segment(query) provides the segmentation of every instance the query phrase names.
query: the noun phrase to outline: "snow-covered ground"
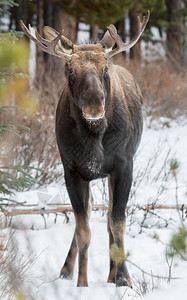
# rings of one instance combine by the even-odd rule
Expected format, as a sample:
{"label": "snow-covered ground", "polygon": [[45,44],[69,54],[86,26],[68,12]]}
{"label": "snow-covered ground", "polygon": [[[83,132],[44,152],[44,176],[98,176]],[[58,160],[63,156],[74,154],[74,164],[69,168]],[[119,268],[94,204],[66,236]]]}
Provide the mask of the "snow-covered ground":
{"label": "snow-covered ground", "polygon": [[[145,123],[143,137],[135,160],[134,173],[134,182],[129,203],[132,207],[128,213],[125,240],[126,253],[129,253],[127,266],[133,282],[133,290],[125,287],[117,288],[112,284],[106,284],[109,267],[109,253],[106,214],[100,211],[92,212],[90,223],[92,235],[91,244],[89,250],[88,278],[89,288],[76,288],[77,274],[77,263],[76,265],[73,280],[67,281],[58,278],[60,270],[63,264],[72,239],[75,224],[73,214],[68,214],[70,222],[66,223],[66,217],[62,215],[56,216],[52,214],[45,216],[46,225],[41,215],[17,216],[11,220],[11,227],[18,242],[18,257],[36,257],[27,272],[21,290],[25,288],[28,292],[26,299],[62,300],[67,299],[89,300],[98,299],[129,299],[140,299],[146,290],[145,300],[164,299],[174,300],[178,298],[182,300],[186,299],[187,291],[187,263],[174,257],[171,276],[180,278],[174,279],[168,284],[167,279],[154,277],[155,275],[168,278],[169,270],[165,255],[166,245],[172,235],[181,225],[177,210],[156,210],[145,217],[145,211],[135,208],[137,204],[141,206],[151,203],[165,205],[176,205],[176,179],[168,172],[171,159],[175,158],[181,163],[177,172],[178,198],[179,206],[187,203],[186,195],[187,191],[187,121],[183,119],[174,121],[163,119],[151,122],[148,118]],[[68,203],[68,196],[64,186],[62,186],[63,178],[57,184],[53,184],[43,189],[17,194],[16,199],[20,201],[25,200],[30,204],[38,204],[41,208],[53,203]],[[107,203],[107,195],[103,191],[103,182],[96,181],[92,184],[95,203]],[[1,236],[8,232],[10,228],[1,229]],[[152,238],[155,233],[159,236],[159,241]],[[140,268],[153,275],[143,274]]]}

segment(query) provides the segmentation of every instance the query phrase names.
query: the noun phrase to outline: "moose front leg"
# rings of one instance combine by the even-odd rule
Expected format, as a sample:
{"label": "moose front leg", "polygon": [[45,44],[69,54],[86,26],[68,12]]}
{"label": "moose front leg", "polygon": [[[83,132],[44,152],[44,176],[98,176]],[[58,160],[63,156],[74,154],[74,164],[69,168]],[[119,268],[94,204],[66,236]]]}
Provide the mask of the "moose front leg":
{"label": "moose front leg", "polygon": [[89,219],[90,215],[92,198],[91,193],[89,189],[89,183],[85,181],[76,173],[71,174],[65,169],[65,176],[66,184],[68,192],[74,211],[75,218],[76,224],[75,232],[73,238],[72,243],[60,275],[63,278],[72,278],[74,266],[77,254],[79,254],[79,268],[78,281],[77,286],[88,286],[87,275],[88,246],[89,247],[91,235],[89,224]]}
{"label": "moose front leg", "polygon": [[[131,282],[129,274],[126,265],[125,261],[124,244],[125,222],[125,210],[131,186],[132,180],[132,163],[131,161],[123,165],[122,165],[114,171],[111,175],[109,179],[109,188],[110,202],[108,216],[108,227],[110,247],[110,270],[108,280],[108,282],[115,282],[117,286],[127,286],[131,287]],[[118,257],[114,257],[116,253],[118,253]]]}
{"label": "moose front leg", "polygon": [[90,242],[91,237],[91,233],[90,228],[88,222],[88,217],[84,214],[76,214],[75,212],[76,226],[76,239],[77,245],[79,252],[79,256],[78,269],[79,267],[78,274],[78,279],[77,286],[79,287],[84,286],[88,286],[87,273],[88,253],[88,249]]}
{"label": "moose front leg", "polygon": [[[72,279],[73,275],[74,267],[78,251],[77,243],[76,238],[76,230],[75,230],[71,244],[69,251],[64,264],[62,268],[60,273],[60,277],[64,279]],[[90,190],[90,193],[91,199],[89,199],[88,212],[88,217],[90,217],[92,204],[93,202],[93,198]]]}

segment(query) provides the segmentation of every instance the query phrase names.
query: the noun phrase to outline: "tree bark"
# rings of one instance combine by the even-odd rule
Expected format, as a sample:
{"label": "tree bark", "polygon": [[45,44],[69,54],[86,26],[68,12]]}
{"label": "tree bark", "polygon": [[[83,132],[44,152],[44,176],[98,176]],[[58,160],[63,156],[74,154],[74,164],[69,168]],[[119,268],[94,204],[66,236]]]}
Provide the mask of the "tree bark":
{"label": "tree bark", "polygon": [[[115,27],[116,27],[118,33],[124,42],[126,41],[126,37],[125,26],[125,17],[122,19],[121,19],[115,23]],[[121,53],[122,58],[126,58],[126,53],[125,51]]]}
{"label": "tree bark", "polygon": [[77,22],[75,18],[71,16],[62,9],[60,5],[56,4],[56,6],[54,6],[54,12],[53,25],[57,31],[62,31],[60,30],[64,29],[64,35],[74,43],[76,43],[77,35]]}
{"label": "tree bark", "polygon": [[[45,53],[37,47],[36,67],[35,86],[39,94],[40,103],[43,108],[45,113],[54,115],[56,106],[63,88],[64,78],[64,71],[65,59],[60,59],[53,56]],[[37,27],[42,36],[43,26],[47,25],[52,27],[58,31],[64,30],[64,35],[68,38],[74,43],[76,42],[76,29],[77,24],[75,19],[67,14],[59,5],[48,1],[43,0],[39,0],[37,3],[38,11],[37,16],[38,14]]]}
{"label": "tree bark", "polygon": [[168,59],[172,65],[180,67],[185,66],[186,66],[185,51],[185,37],[182,19],[179,14],[180,10],[182,7],[182,1],[180,0],[166,0],[166,4],[168,16],[168,20],[169,24],[167,31],[167,55]]}
{"label": "tree bark", "polygon": [[97,42],[99,38],[99,26],[97,25],[93,25],[95,26],[91,26],[90,29],[90,41],[93,42]]}
{"label": "tree bark", "polygon": [[[131,40],[134,36],[137,30],[137,13],[135,9],[133,9],[129,11],[130,30],[130,38]],[[130,59],[136,59],[136,61],[140,62],[141,58],[141,54],[140,39],[130,50]]]}

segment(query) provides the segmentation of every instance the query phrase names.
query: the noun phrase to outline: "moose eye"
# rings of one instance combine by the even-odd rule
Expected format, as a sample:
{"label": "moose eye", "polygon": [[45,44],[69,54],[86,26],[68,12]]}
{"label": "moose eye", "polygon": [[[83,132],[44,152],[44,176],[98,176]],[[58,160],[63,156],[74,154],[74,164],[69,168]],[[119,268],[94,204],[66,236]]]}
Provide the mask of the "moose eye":
{"label": "moose eye", "polygon": [[108,77],[108,67],[105,67],[103,71],[105,79],[106,78]]}
{"label": "moose eye", "polygon": [[104,73],[107,74],[108,72],[108,67],[105,67],[104,69]]}
{"label": "moose eye", "polygon": [[69,75],[72,76],[74,75],[74,73],[73,69],[70,69],[69,71]]}
{"label": "moose eye", "polygon": [[76,74],[74,70],[73,69],[69,69],[69,84],[72,89],[73,87],[75,82],[76,76],[75,77]]}

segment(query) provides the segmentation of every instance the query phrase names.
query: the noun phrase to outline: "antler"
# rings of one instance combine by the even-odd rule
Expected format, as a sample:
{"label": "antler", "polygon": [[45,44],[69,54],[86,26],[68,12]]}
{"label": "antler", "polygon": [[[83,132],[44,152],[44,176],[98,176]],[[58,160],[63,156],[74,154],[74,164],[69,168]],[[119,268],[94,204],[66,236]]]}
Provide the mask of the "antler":
{"label": "antler", "polygon": [[129,49],[135,45],[139,39],[143,32],[149,19],[150,14],[149,10],[145,16],[144,15],[141,23],[141,21],[139,16],[138,15],[137,22],[137,27],[138,25],[137,31],[135,35],[132,39],[132,40],[126,43],[124,43],[119,35],[117,34],[116,29],[114,25],[111,25],[107,28],[111,36],[114,40],[117,46],[116,48],[105,54],[106,59],[107,58],[110,58],[115,55],[128,49]]}
{"label": "antler", "polygon": [[59,58],[61,58],[64,56],[68,57],[66,58],[71,58],[71,55],[70,55],[66,53],[60,53],[56,50],[55,49],[57,45],[57,44],[61,38],[63,32],[59,33],[56,38],[55,38],[51,41],[47,40],[40,36],[40,34],[31,27],[29,23],[29,28],[26,27],[22,20],[20,20],[20,25],[25,34],[26,35],[33,41],[34,41],[39,48],[45,52],[55,56]]}

